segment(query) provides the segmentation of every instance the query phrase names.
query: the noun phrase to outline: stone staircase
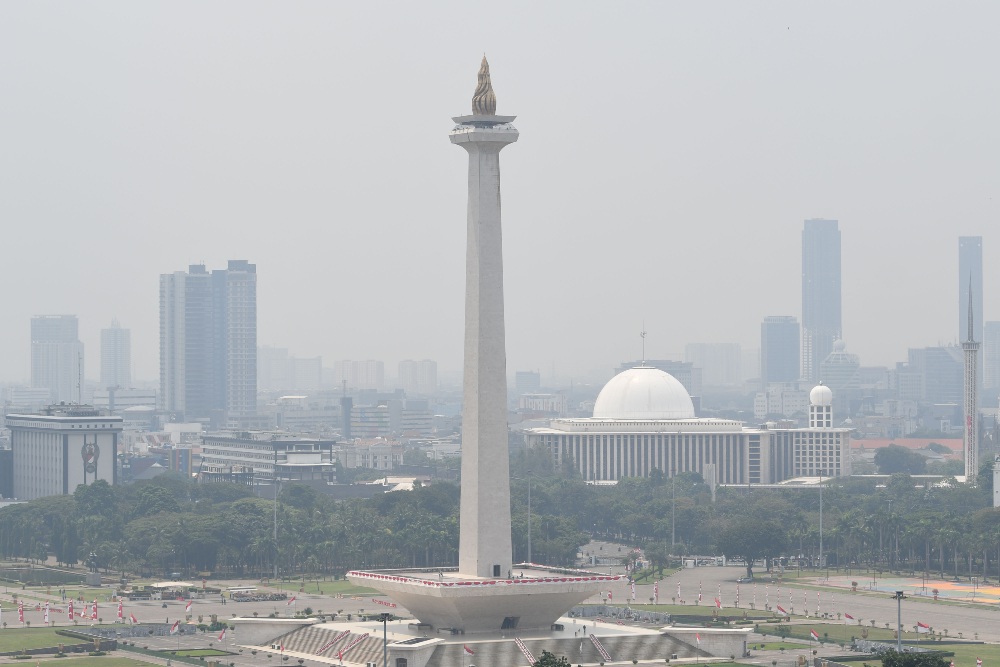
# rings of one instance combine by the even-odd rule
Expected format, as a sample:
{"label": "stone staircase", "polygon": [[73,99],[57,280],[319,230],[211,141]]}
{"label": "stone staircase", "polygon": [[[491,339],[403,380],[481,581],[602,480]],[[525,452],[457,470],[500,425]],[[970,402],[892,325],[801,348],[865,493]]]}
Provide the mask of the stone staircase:
{"label": "stone staircase", "polygon": [[[679,658],[710,657],[709,653],[666,635],[601,636],[600,641],[615,663],[630,663],[633,659],[662,661],[676,653]],[[500,665],[511,667],[528,667],[527,659],[512,640],[503,641],[477,642],[468,644],[476,653],[472,656],[465,655],[462,644],[439,645],[426,667],[452,667],[465,664]],[[537,660],[544,650],[558,657],[565,656],[571,665],[584,664],[598,664],[606,661],[588,637],[568,639],[527,639],[523,642]],[[381,642],[379,639],[377,657],[374,661],[381,664]]]}

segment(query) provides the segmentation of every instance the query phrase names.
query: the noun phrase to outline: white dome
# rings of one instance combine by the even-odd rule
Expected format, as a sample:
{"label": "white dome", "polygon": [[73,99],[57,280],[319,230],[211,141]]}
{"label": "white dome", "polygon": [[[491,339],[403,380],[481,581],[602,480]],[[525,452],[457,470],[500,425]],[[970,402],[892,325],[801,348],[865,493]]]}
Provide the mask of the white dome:
{"label": "white dome", "polygon": [[832,403],[832,392],[829,387],[822,385],[818,385],[811,390],[809,396],[810,404],[816,406],[830,406]]}
{"label": "white dome", "polygon": [[695,418],[694,406],[687,391],[681,383],[671,375],[657,368],[642,366],[629,369],[612,378],[602,389],[595,402],[593,417],[599,419],[640,420],[691,419]]}

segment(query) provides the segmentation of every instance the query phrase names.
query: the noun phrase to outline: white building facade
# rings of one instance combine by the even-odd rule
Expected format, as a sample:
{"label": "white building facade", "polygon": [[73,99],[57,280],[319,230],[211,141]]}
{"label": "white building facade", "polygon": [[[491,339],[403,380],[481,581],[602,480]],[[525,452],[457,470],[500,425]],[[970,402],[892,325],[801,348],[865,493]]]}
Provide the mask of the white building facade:
{"label": "white building facade", "polygon": [[705,474],[707,465],[714,464],[717,484],[775,483],[794,477],[811,475],[838,476],[850,474],[849,429],[832,427],[828,387],[818,387],[811,392],[810,427],[803,429],[780,429],[765,425],[758,428],[746,428],[742,422],[722,419],[695,418],[692,400],[680,383],[667,373],[651,367],[637,367],[622,372],[607,384],[596,400],[593,418],[553,420],[548,427],[526,430],[527,446],[545,446],[559,465],[572,464],[587,481],[612,481],[627,477],[648,477],[655,468],[668,477],[683,472]]}
{"label": "white building facade", "polygon": [[24,415],[8,414],[5,422],[11,433],[11,446],[13,454],[13,496],[23,501],[47,496],[72,494],[79,484],[89,485],[100,479],[112,485],[117,482],[117,458],[119,438],[122,432],[122,418],[104,415],[88,406],[57,407],[47,410],[45,414]]}

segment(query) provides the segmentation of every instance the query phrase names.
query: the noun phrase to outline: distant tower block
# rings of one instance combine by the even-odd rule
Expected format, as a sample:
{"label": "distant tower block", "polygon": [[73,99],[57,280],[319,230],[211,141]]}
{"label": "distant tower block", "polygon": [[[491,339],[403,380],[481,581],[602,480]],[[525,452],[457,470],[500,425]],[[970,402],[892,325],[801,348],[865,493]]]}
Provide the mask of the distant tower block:
{"label": "distant tower block", "polygon": [[459,570],[463,574],[484,577],[508,577],[512,564],[507,419],[507,402],[499,152],[507,145],[517,141],[519,134],[511,124],[515,116],[495,116],[496,101],[491,84],[488,64],[484,56],[478,76],[478,83],[473,99],[473,115],[453,118],[457,125],[450,134],[450,141],[466,149],[469,155],[468,190],[463,421]]}
{"label": "distant tower block", "polygon": [[978,447],[978,356],[980,343],[974,340],[974,316],[972,286],[972,279],[970,275],[970,283],[968,313],[968,335],[966,340],[961,343],[964,353],[964,386],[963,390],[964,418],[964,438],[963,443],[965,455],[965,474],[967,482],[971,484],[975,484],[979,466]]}

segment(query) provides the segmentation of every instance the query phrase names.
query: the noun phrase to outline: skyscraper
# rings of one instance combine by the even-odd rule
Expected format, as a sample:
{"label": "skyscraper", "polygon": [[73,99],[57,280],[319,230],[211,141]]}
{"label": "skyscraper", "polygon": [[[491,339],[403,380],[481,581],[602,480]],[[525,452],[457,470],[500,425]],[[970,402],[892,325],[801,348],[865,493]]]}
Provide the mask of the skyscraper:
{"label": "skyscraper", "polygon": [[44,388],[49,390],[51,401],[55,403],[64,402],[69,403],[82,402],[82,395],[84,372],[84,347],[78,336],[78,321],[76,315],[47,315],[33,317],[31,321],[31,388]]}
{"label": "skyscraper", "polygon": [[970,288],[968,306],[967,338],[963,340],[964,362],[963,402],[964,412],[964,437],[963,442],[965,453],[965,472],[967,483],[975,484],[979,466],[979,445],[978,386],[979,351],[980,343],[973,338],[976,327],[974,321],[975,311],[973,305],[973,294]]}
{"label": "skyscraper", "polygon": [[407,395],[427,395],[434,394],[437,390],[437,363],[432,360],[425,359],[420,361],[408,360],[400,361],[398,365],[398,378],[399,384]]}
{"label": "skyscraper", "polygon": [[230,260],[227,269],[208,272],[204,265],[191,265],[188,271],[160,275],[160,385],[161,407],[186,419],[216,418],[221,424],[240,425],[241,419],[253,416],[256,411],[257,376],[256,309],[256,267],[245,260]]}
{"label": "skyscraper", "polygon": [[101,388],[105,389],[112,388],[126,389],[131,387],[131,363],[130,330],[121,327],[117,319],[113,319],[111,327],[101,330]]}
{"label": "skyscraper", "polygon": [[958,339],[960,343],[969,340],[969,313],[970,303],[974,311],[980,318],[975,324],[972,339],[976,341],[983,341],[982,331],[983,327],[982,317],[983,311],[983,270],[982,237],[978,236],[959,237],[958,302],[959,306]]}
{"label": "skyscraper", "polygon": [[802,236],[802,361],[801,376],[811,382],[821,381],[818,376],[820,364],[832,351],[834,341],[842,338],[841,271],[841,234],[836,220],[810,219],[805,221]]}
{"label": "skyscraper", "polygon": [[761,325],[761,355],[760,378],[762,391],[769,385],[776,383],[793,383],[799,380],[800,344],[800,325],[794,316],[766,316]]}
{"label": "skyscraper", "polygon": [[991,389],[1000,387],[1000,321],[990,321],[984,323],[983,342],[982,346],[984,359],[983,364],[984,369],[983,384],[985,388]]}

